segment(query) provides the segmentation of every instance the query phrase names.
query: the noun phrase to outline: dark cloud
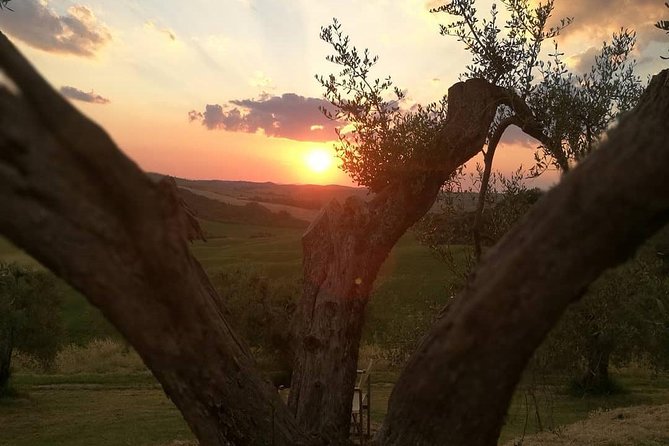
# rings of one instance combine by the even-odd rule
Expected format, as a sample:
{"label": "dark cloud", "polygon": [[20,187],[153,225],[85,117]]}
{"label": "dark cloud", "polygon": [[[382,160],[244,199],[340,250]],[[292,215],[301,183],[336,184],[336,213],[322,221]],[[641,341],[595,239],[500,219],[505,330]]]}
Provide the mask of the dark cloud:
{"label": "dark cloud", "polygon": [[257,100],[248,99],[230,101],[228,106],[224,107],[218,104],[207,104],[204,112],[190,111],[189,116],[191,121],[199,121],[209,129],[217,129],[255,133],[261,129],[267,136],[280,137],[303,141],[314,141],[321,142],[336,139],[335,128],[341,124],[328,119],[320,112],[319,107],[328,107],[329,103],[322,99],[305,97],[292,93],[286,93],[280,96],[273,96],[265,95]]}
{"label": "dark cloud", "polygon": [[38,0],[22,0],[10,2],[14,12],[0,13],[0,28],[5,32],[35,48],[50,52],[57,53],[73,54],[86,57],[92,57],[98,49],[112,39],[107,27],[100,23],[91,10],[87,6],[77,5],[70,7],[65,15],[58,15],[54,10],[43,4]]}
{"label": "dark cloud", "polygon": [[93,91],[89,92],[85,92],[74,87],[70,86],[64,86],[60,88],[60,93],[64,96],[70,99],[75,100],[91,103],[100,104],[106,104],[110,102],[110,100],[99,95],[94,93]]}

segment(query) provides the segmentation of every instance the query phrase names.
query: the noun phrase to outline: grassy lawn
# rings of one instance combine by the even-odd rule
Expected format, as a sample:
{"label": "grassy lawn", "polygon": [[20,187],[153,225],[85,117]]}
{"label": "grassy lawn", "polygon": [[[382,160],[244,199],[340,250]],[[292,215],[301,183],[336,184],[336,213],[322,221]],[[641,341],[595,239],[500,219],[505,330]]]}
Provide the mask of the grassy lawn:
{"label": "grassy lawn", "polygon": [[[35,374],[19,368],[12,384],[22,396],[11,400],[0,400],[0,445],[32,446],[43,445],[167,445],[176,440],[187,440],[193,438],[181,416],[137,358],[120,357],[126,349],[115,330],[79,293],[60,282],[64,300],[63,315],[66,328],[65,344],[87,345],[94,339],[112,339],[111,344],[97,343],[96,352],[71,350],[59,374]],[[382,348],[393,348],[400,345],[428,323],[434,314],[449,298],[449,286],[456,280],[445,265],[434,258],[428,249],[418,244],[410,233],[399,241],[382,268],[367,314],[364,342]],[[554,384],[530,395],[522,386],[514,398],[502,435],[502,442],[538,431],[539,421],[544,429],[554,429],[587,417],[589,413],[603,409],[636,405],[669,403],[669,377],[652,377],[639,374],[622,374],[619,382],[629,391],[613,397],[576,398],[564,393],[564,378],[552,378]],[[193,243],[193,252],[211,275],[222,269],[252,268],[271,278],[299,279],[301,271],[301,230],[203,222],[209,241]],[[374,369],[372,418],[375,425],[381,422],[398,372],[396,367],[379,363]],[[0,260],[39,266],[34,260],[0,238]]]}
{"label": "grassy lawn", "polygon": [[165,444],[177,439],[191,439],[192,435],[179,413],[150,376],[127,376],[113,375],[111,379],[104,377],[100,379],[90,376],[77,376],[55,379],[49,376],[41,378],[18,376],[14,385],[27,396],[9,400],[0,400],[0,444],[16,446],[61,445],[83,446],[96,445],[102,446],[123,445],[156,445]]}
{"label": "grassy lawn", "polygon": [[[172,442],[190,440],[192,436],[177,410],[165,396],[151,375],[147,373],[129,374],[24,375],[16,375],[14,385],[24,396],[11,400],[0,400],[0,445],[33,446],[62,445],[166,445]],[[560,390],[561,386],[552,389],[550,401],[540,396],[538,407],[544,428],[559,432],[564,425],[587,418],[590,413],[621,407],[655,404],[669,404],[669,376],[651,378],[647,376],[622,375],[620,381],[629,392],[611,397],[573,397]],[[520,389],[510,409],[500,442],[504,443],[523,434],[530,435],[538,431],[533,406],[526,407],[524,390]],[[390,370],[383,370],[374,374],[372,393],[372,417],[374,426],[380,424],[386,411],[387,404],[397,372]]]}

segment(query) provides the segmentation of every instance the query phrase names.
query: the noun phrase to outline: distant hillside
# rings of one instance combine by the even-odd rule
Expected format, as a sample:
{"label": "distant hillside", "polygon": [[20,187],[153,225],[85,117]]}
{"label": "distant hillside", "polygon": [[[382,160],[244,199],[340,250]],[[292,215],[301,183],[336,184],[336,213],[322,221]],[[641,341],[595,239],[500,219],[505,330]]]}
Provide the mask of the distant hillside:
{"label": "distant hillside", "polygon": [[[177,186],[212,192],[224,196],[240,200],[278,204],[314,210],[319,210],[332,199],[336,198],[342,201],[353,194],[367,200],[371,197],[366,189],[336,185],[310,185],[278,184],[270,182],[261,183],[246,181],[207,180],[192,180],[176,178]],[[154,177],[163,176],[158,174],[149,174]]]}
{"label": "distant hillside", "polygon": [[[302,208],[298,207],[263,202],[262,206],[275,213],[286,212],[298,219],[310,222],[315,218],[319,211],[320,210]],[[179,190],[187,190],[195,194],[217,201],[237,206],[245,206],[252,203],[258,204],[258,202],[233,197],[205,190],[181,186],[180,185]]]}
{"label": "distant hillside", "polygon": [[[238,206],[244,206],[250,203],[259,203],[271,211],[278,212],[284,211],[301,220],[310,221],[316,216],[322,207],[335,198],[342,202],[352,194],[368,201],[372,197],[365,188],[359,188],[335,185],[287,185],[268,182],[262,183],[246,181],[206,180],[191,180],[179,178],[175,178],[178,187],[210,199]],[[156,173],[149,173],[150,177],[156,180],[164,176]]]}
{"label": "distant hillside", "polygon": [[227,223],[235,223],[264,226],[286,227],[305,228],[310,222],[298,219],[286,211],[273,212],[267,208],[255,202],[249,202],[243,205],[235,205],[212,199],[197,194],[180,187],[178,191],[180,196],[197,217],[201,219],[216,221]]}
{"label": "distant hillside", "polygon": [[[187,202],[192,202],[197,200],[193,195],[208,199],[208,201],[200,200],[194,207],[199,206],[199,216],[217,214],[216,221],[250,223],[253,218],[268,221],[280,222],[280,226],[300,226],[294,220],[300,221],[302,225],[313,220],[323,206],[335,198],[341,202],[352,195],[367,201],[374,196],[365,188],[334,185],[310,185],[278,184],[270,182],[231,181],[227,180],[192,180],[175,178],[179,191],[190,191]],[[463,192],[455,195],[459,206],[467,210],[473,210],[476,206],[477,193]],[[438,200],[433,206],[431,212],[440,212],[443,204]],[[149,172],[149,176],[156,180],[165,175]],[[231,205],[231,207],[222,206],[214,207],[210,201]],[[267,214],[257,207],[259,203],[264,210],[271,212]],[[285,214],[293,218],[293,221],[287,219]],[[252,206],[244,211],[239,209]],[[236,218],[234,214],[242,212]],[[256,213],[256,218],[250,215]]]}

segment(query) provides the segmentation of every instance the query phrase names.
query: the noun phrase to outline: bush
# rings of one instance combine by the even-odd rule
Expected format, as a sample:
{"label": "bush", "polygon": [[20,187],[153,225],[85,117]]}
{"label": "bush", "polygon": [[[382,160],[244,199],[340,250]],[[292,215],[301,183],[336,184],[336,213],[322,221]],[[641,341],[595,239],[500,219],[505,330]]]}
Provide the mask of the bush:
{"label": "bush", "polygon": [[96,339],[84,346],[80,346],[72,344],[65,347],[57,354],[54,364],[54,371],[63,374],[92,373],[134,373],[148,371],[138,354],[127,345],[119,341],[110,339]]}
{"label": "bush", "polygon": [[282,279],[270,279],[253,270],[233,269],[221,271],[214,275],[212,280],[222,300],[223,306],[229,313],[231,323],[251,347],[263,368],[271,373],[272,380],[276,385],[289,383],[292,370],[292,359],[289,323],[296,308],[296,303],[301,291],[299,279],[290,280]]}
{"label": "bush", "polygon": [[6,388],[9,380],[13,353],[16,350],[33,356],[43,368],[47,368],[53,363],[61,341],[63,330],[61,315],[61,297],[57,292],[55,277],[47,272],[35,271],[13,264],[0,263],[0,389]]}

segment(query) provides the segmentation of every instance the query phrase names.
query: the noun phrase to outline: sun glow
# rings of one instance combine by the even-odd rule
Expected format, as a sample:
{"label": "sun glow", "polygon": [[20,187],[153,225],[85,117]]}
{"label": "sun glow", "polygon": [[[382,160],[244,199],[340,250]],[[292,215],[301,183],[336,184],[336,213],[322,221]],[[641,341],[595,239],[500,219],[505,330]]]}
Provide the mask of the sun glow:
{"label": "sun glow", "polygon": [[322,173],[329,169],[333,165],[334,158],[331,152],[326,149],[322,148],[315,148],[308,152],[305,159],[306,163],[310,170],[316,173]]}

